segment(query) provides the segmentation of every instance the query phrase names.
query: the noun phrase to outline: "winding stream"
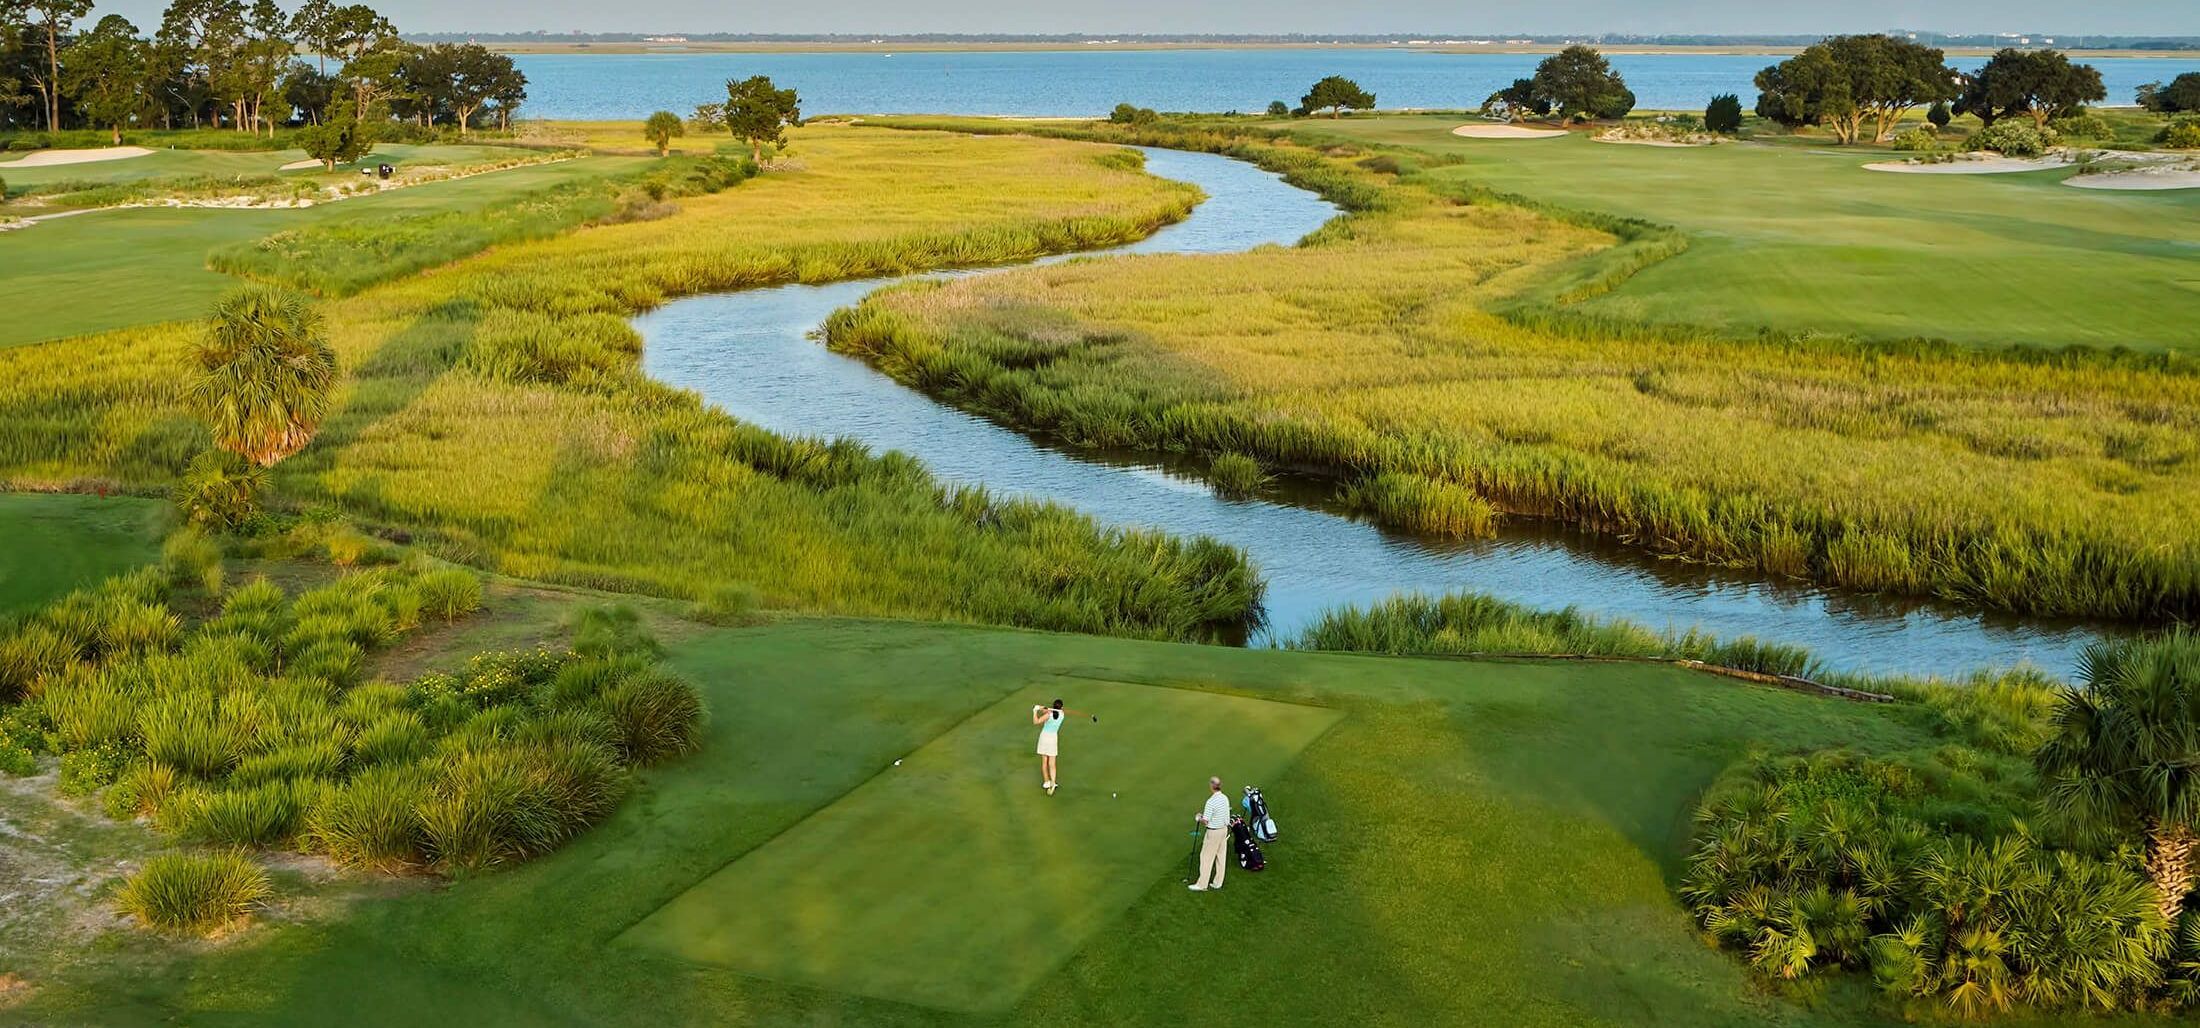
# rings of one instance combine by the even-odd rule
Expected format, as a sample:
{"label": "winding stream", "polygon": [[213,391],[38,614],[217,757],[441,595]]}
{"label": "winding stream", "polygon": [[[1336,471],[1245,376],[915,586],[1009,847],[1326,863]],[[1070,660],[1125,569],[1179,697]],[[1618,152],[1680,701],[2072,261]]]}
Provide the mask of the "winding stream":
{"label": "winding stream", "polygon": [[[1013,430],[935,402],[855,360],[827,351],[813,336],[828,314],[897,279],[883,278],[815,286],[795,285],[697,297],[671,303],[635,321],[645,340],[643,368],[659,380],[692,390],[734,416],[781,433],[855,437],[876,450],[898,449],[916,456],[942,479],[1059,501],[1110,523],[1213,536],[1245,549],[1266,577],[1270,632],[1287,637],[1332,605],[1369,602],[1399,591],[1477,590],[1545,609],[1571,606],[1660,628],[1700,627],[1724,637],[1744,635],[1810,646],[1829,666],[1844,670],[1945,674],[2028,661],[2059,674],[2071,673],[2079,650],[2103,631],[2099,626],[1988,614],[1935,604],[1830,591],[1749,572],[1664,560],[1551,523],[1513,518],[1495,539],[1439,540],[1386,531],[1328,508],[1320,489],[1287,484],[1267,499],[1224,500],[1198,479],[1144,456],[1063,452]],[[1211,155],[1148,149],[1150,172],[1199,185],[1210,196],[1187,220],[1109,254],[1233,252],[1266,244],[1290,245],[1338,212],[1325,201],[1249,164]]]}

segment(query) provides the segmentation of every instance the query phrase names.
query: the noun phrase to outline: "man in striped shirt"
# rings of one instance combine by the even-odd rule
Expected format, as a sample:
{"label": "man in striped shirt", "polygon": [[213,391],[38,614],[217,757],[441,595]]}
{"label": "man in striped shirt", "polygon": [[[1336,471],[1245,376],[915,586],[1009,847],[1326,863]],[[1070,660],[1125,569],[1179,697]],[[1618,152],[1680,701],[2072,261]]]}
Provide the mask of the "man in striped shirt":
{"label": "man in striped shirt", "polygon": [[1223,791],[1223,781],[1218,777],[1210,777],[1210,794],[1201,813],[1195,819],[1204,829],[1197,880],[1189,887],[1191,891],[1219,890],[1222,886],[1230,851],[1230,804]]}

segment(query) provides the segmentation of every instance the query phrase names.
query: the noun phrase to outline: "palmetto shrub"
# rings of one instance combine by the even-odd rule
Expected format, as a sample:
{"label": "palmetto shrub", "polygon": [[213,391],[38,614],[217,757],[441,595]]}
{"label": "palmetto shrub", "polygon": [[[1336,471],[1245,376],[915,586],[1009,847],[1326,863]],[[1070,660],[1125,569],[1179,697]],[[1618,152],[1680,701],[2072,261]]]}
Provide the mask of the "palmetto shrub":
{"label": "palmetto shrub", "polygon": [[230,853],[167,853],[151,857],[141,869],[126,879],[117,897],[118,909],[147,926],[206,935],[244,919],[274,892],[265,872],[241,855]]}
{"label": "palmetto shrub", "polygon": [[1769,976],[1792,979],[1843,969],[1868,971],[1884,990],[1972,1017],[2024,1007],[2130,1009],[2150,1003],[2163,985],[2171,938],[2133,850],[2087,851],[2056,848],[2032,836],[2019,819],[2035,789],[2021,760],[1950,747],[1926,756],[1868,759],[1839,751],[1792,758],[1751,758],[1720,778],[1697,813],[1696,841],[1679,889],[1705,933]]}

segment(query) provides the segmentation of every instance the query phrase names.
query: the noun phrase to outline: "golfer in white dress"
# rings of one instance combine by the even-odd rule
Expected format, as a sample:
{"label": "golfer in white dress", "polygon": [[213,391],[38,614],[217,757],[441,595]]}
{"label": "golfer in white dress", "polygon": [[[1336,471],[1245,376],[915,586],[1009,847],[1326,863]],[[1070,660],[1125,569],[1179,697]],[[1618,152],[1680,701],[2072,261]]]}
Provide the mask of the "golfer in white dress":
{"label": "golfer in white dress", "polygon": [[1040,728],[1036,751],[1041,759],[1043,788],[1051,795],[1057,788],[1057,761],[1059,749],[1059,733],[1064,720],[1063,700],[1057,698],[1050,707],[1034,706],[1033,711],[1033,720]]}

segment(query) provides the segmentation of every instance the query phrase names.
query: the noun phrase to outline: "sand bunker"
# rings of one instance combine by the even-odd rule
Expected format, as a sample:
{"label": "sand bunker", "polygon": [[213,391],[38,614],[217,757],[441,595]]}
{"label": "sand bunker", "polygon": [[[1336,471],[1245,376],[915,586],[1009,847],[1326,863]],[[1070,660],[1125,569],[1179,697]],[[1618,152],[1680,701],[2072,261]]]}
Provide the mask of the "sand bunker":
{"label": "sand bunker", "polygon": [[308,158],[302,160],[290,162],[280,166],[279,171],[294,171],[320,167],[324,167],[324,162],[317,159]]}
{"label": "sand bunker", "polygon": [[1536,128],[1505,124],[1469,124],[1453,128],[1452,134],[1463,137],[1485,139],[1543,139],[1568,135],[1564,129]]}
{"label": "sand bunker", "polygon": [[98,162],[141,157],[154,153],[151,149],[135,146],[119,146],[93,149],[50,149],[35,151],[18,160],[0,165],[6,168],[44,167]]}
{"label": "sand bunker", "polygon": [[1593,137],[1593,142],[1673,148],[1695,148],[1715,145],[1709,142],[1693,143],[1662,139]]}
{"label": "sand bunker", "polygon": [[2063,184],[2081,188],[2108,190],[2167,190],[2200,188],[2200,168],[2155,168],[2072,176]]}
{"label": "sand bunker", "polygon": [[1995,156],[1958,160],[1942,163],[1914,163],[1907,161],[1894,161],[1870,163],[1862,166],[1870,171],[1915,174],[1972,175],[2018,173],[2068,167],[2069,163],[2058,157],[2048,157],[2023,159]]}

